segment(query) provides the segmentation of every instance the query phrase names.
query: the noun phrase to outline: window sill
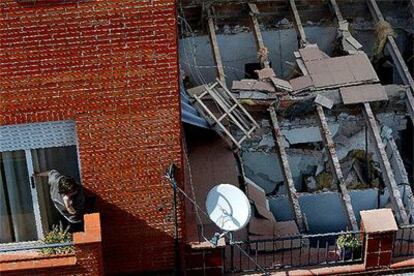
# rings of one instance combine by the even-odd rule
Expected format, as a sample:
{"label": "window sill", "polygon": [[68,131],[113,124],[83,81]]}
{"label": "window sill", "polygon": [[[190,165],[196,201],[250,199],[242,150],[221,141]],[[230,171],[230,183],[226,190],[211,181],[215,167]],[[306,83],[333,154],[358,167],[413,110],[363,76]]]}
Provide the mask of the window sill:
{"label": "window sill", "polygon": [[77,260],[74,253],[68,254],[45,255],[38,252],[30,251],[22,252],[0,254],[0,273],[8,271],[25,270],[45,268],[56,267],[71,266],[76,265]]}

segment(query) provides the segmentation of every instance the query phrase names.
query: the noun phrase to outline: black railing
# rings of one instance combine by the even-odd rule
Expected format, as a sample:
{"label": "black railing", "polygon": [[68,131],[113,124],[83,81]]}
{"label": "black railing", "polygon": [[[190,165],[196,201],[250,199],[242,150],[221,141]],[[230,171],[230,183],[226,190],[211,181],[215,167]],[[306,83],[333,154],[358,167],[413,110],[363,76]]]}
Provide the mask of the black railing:
{"label": "black railing", "polygon": [[414,225],[405,225],[400,227],[396,234],[393,249],[393,257],[413,256],[414,254]]}
{"label": "black railing", "polygon": [[[240,272],[269,271],[282,268],[301,267],[318,265],[345,264],[360,262],[362,261],[362,240],[360,232],[343,232],[339,233],[335,233],[311,235],[303,235],[284,238],[250,240],[243,242],[236,242],[232,245],[227,245],[225,249],[225,272]],[[346,247],[341,249],[341,244],[343,245],[345,240]],[[353,246],[352,250],[349,246]],[[341,238],[338,242],[339,236]]]}

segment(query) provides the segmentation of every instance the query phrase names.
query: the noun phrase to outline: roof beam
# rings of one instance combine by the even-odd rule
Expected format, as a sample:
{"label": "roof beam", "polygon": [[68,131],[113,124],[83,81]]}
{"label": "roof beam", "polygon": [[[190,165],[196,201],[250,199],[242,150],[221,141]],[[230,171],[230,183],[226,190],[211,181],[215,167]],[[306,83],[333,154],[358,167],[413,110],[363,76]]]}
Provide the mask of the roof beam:
{"label": "roof beam", "polygon": [[307,41],[305,32],[299,15],[295,2],[295,0],[289,0],[290,6],[294,16],[295,24],[295,25],[300,37],[300,47],[305,47],[308,43]]}
{"label": "roof beam", "polygon": [[[396,67],[399,74],[404,84],[410,86],[412,92],[406,91],[406,99],[407,105],[412,122],[414,122],[414,99],[413,95],[414,91],[414,81],[402,56],[393,36],[389,35],[387,39],[386,47],[391,55],[393,62]],[[376,21],[384,21],[384,18],[375,0],[367,0],[368,7],[373,17]]]}
{"label": "roof beam", "polygon": [[208,15],[208,25],[210,41],[211,42],[214,58],[216,65],[217,75],[218,79],[224,83],[225,83],[225,75],[220,52],[219,48],[215,31],[215,26],[212,14],[212,7],[211,7],[207,9]]}
{"label": "roof beam", "polygon": [[[257,45],[258,51],[260,53],[268,55],[267,54],[267,49],[264,44],[263,38],[261,32],[257,17],[260,14],[256,4],[248,3],[249,8],[250,10],[249,14],[253,25],[253,28]],[[268,56],[264,57],[264,60],[260,59],[260,61],[262,68],[270,68],[269,62],[267,57]]]}
{"label": "roof beam", "polygon": [[325,115],[323,107],[317,104],[316,108],[319,121],[320,127],[321,136],[328,154],[330,164],[335,178],[342,196],[343,203],[347,214],[348,220],[348,225],[352,228],[353,232],[358,230],[358,226],[354,211],[352,205],[350,196],[345,183],[342,171],[339,160],[337,155],[335,146]]}
{"label": "roof beam", "polygon": [[284,180],[290,203],[294,212],[296,222],[300,231],[304,232],[306,228],[305,225],[300,207],[297,194],[295,188],[291,171],[284,145],[281,130],[279,126],[277,117],[274,106],[270,106],[269,111],[273,127],[273,132],[276,142],[276,147],[278,152],[278,156],[282,169]]}
{"label": "roof beam", "polygon": [[338,5],[337,4],[336,0],[331,0],[329,1],[330,5],[331,8],[335,14],[338,21],[338,22],[343,21],[344,21],[344,19]]}
{"label": "roof beam", "polygon": [[[414,89],[414,81],[405,62],[397,45],[393,36],[389,35],[387,39],[386,47],[392,58],[394,66],[396,67],[399,74],[404,84],[409,86],[411,91],[406,90],[406,101],[407,109],[409,113],[411,121],[414,126],[414,95],[413,97]],[[375,0],[367,0],[368,7],[373,17],[377,22],[385,19],[384,18]],[[411,0],[411,11],[414,19],[414,0]],[[412,170],[414,173],[414,166]],[[414,141],[410,142],[414,143]]]}
{"label": "roof beam", "polygon": [[[414,0],[411,0],[410,3],[410,7],[412,22],[414,22]],[[413,40],[412,53],[414,54],[414,37]],[[414,63],[413,61],[413,66],[412,71],[414,75]],[[412,58],[414,58],[414,55],[413,56]]]}
{"label": "roof beam", "polygon": [[377,122],[372,111],[371,107],[369,103],[363,103],[363,113],[368,126],[368,128],[374,141],[374,144],[380,165],[382,173],[382,177],[389,192],[393,210],[399,223],[404,225],[409,224],[409,219],[401,198],[401,195],[396,182],[394,174],[391,167],[390,162],[386,153],[384,144],[381,137]]}
{"label": "roof beam", "polygon": [[399,184],[404,184],[405,186],[405,192],[408,196],[408,200],[406,208],[409,218],[411,221],[413,219],[414,211],[414,199],[411,187],[409,184],[409,181],[407,172],[401,156],[397,146],[393,137],[392,136],[386,139],[388,140],[387,146],[391,152],[392,155],[395,160],[395,167],[393,167],[394,171],[398,171],[398,173],[401,179]]}

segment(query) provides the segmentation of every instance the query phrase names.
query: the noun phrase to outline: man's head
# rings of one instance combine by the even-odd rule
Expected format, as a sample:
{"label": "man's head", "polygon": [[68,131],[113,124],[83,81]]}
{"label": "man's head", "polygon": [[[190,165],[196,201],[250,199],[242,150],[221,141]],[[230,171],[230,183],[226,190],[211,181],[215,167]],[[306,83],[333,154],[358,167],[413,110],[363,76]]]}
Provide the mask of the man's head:
{"label": "man's head", "polygon": [[69,195],[75,193],[79,190],[79,186],[76,182],[72,177],[62,176],[59,181],[58,185],[58,189],[60,194]]}

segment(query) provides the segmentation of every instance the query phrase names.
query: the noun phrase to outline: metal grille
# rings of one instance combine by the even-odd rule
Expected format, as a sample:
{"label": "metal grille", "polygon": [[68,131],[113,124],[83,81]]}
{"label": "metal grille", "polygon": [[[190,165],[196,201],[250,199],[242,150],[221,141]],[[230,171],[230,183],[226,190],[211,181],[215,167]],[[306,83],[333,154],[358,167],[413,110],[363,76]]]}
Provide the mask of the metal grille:
{"label": "metal grille", "polygon": [[77,141],[75,127],[75,122],[71,121],[58,121],[54,122],[47,122],[27,124],[0,126],[0,152],[7,151],[21,150],[43,148],[58,147],[76,145]]}

